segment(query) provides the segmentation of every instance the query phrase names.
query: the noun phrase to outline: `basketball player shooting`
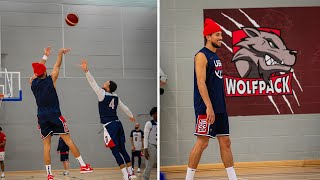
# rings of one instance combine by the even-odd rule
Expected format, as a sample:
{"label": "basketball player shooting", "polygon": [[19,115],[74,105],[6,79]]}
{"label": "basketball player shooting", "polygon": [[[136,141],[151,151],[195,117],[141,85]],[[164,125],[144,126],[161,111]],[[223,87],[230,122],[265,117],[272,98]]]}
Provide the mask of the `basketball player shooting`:
{"label": "basketball player shooting", "polygon": [[138,178],[134,174],[132,170],[131,161],[125,147],[125,135],[124,130],[122,124],[117,115],[117,108],[118,106],[126,113],[132,123],[136,121],[128,107],[124,105],[122,101],[119,98],[114,92],[117,88],[117,84],[112,81],[106,81],[101,89],[98,85],[93,77],[90,73],[88,68],[88,64],[87,60],[83,59],[81,63],[81,67],[85,73],[88,81],[90,85],[97,95],[98,97],[99,105],[100,123],[103,124],[104,132],[104,137],[105,145],[111,149],[112,153],[116,160],[123,174],[124,180],[129,180]]}
{"label": "basketball player shooting", "polygon": [[80,167],[80,173],[89,173],[94,171],[89,164],[85,164],[76,145],[75,145],[70,136],[69,131],[66,120],[64,118],[61,114],[58,96],[56,90],[56,82],[58,78],[63,55],[68,53],[71,49],[64,48],[60,48],[56,62],[50,75],[47,74],[46,68],[45,64],[47,60],[51,53],[51,47],[44,48],[44,55],[41,61],[32,63],[34,74],[30,79],[31,89],[35,97],[38,109],[37,114],[41,137],[43,141],[44,151],[44,161],[47,173],[47,180],[53,180],[54,178],[51,169],[51,158],[50,154],[51,142],[51,135],[59,135],[63,140],[69,147],[71,151],[74,156],[79,161]]}

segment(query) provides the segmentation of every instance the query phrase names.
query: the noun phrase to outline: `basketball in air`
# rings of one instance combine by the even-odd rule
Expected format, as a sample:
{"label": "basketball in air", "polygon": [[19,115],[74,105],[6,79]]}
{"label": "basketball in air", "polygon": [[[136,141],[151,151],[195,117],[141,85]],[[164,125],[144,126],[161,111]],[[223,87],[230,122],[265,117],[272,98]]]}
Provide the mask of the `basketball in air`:
{"label": "basketball in air", "polygon": [[76,26],[78,24],[79,20],[79,18],[77,14],[73,13],[68,13],[66,17],[65,18],[66,23],[70,26]]}

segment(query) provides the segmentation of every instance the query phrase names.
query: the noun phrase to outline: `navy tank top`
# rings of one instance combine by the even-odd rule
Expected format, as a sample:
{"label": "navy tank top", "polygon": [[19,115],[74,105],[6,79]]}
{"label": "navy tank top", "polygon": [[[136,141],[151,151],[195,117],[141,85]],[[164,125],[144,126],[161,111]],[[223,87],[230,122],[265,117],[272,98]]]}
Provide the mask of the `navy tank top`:
{"label": "navy tank top", "polygon": [[106,92],[105,97],[103,100],[104,101],[99,102],[99,108],[100,120],[102,124],[103,124],[107,123],[111,121],[118,120],[117,112],[118,102],[119,104],[119,99],[117,95]]}
{"label": "navy tank top", "polygon": [[[209,97],[210,99],[215,113],[226,113],[226,107],[224,89],[224,83],[222,73],[222,64],[217,55],[217,54],[208,49],[209,48],[203,47],[199,52],[203,53],[206,57],[207,61],[206,76],[206,83],[205,81],[208,91]],[[194,102],[195,116],[207,114],[206,113],[206,106],[200,94],[197,83],[197,80],[195,68],[194,69]]]}
{"label": "navy tank top", "polygon": [[51,75],[50,75],[43,79],[37,78],[32,81],[31,89],[35,97],[37,106],[38,106],[38,114],[39,116],[44,115],[48,115],[57,114],[59,117],[61,114],[59,103],[59,101],[56,90],[54,86],[53,81]]}

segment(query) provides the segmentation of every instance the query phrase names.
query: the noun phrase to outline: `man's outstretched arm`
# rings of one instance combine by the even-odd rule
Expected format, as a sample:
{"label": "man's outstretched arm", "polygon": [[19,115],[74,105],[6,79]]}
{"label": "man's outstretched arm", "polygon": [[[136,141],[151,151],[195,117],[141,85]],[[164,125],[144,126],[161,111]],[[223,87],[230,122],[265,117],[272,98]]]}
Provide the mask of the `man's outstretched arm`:
{"label": "man's outstretched arm", "polygon": [[58,78],[61,65],[63,56],[63,54],[66,54],[72,49],[68,48],[61,48],[59,51],[57,59],[52,71],[51,76],[53,80],[54,84]]}
{"label": "man's outstretched arm", "polygon": [[41,59],[39,63],[41,63],[45,65],[46,62],[51,53],[51,47],[50,46],[45,48],[44,49],[44,55],[42,59]]}
{"label": "man's outstretched arm", "polygon": [[99,87],[94,78],[89,71],[88,67],[88,63],[86,59],[83,59],[81,63],[81,67],[85,73],[88,81],[90,85],[97,95],[100,102],[103,101],[103,100],[105,96],[105,91],[100,87]]}
{"label": "man's outstretched arm", "polygon": [[122,111],[126,113],[126,114],[129,118],[131,122],[135,122],[135,119],[132,113],[129,108],[125,105],[124,106],[123,102],[119,99],[118,107],[120,107]]}

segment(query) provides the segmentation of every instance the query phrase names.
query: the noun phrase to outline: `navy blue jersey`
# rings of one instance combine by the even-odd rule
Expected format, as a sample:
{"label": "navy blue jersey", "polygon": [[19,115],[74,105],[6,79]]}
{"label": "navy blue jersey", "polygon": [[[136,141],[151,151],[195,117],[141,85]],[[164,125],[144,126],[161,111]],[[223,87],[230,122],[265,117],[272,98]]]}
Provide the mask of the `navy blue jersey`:
{"label": "navy blue jersey", "polygon": [[[205,81],[208,91],[209,97],[210,99],[215,113],[225,113],[226,111],[226,107],[224,89],[224,83],[222,75],[222,64],[217,55],[217,54],[208,49],[209,48],[204,47],[198,52],[202,52],[205,55],[207,60],[206,77],[206,83]],[[206,106],[200,94],[197,83],[197,79],[195,69],[194,70],[194,102],[195,116],[207,114],[206,113]]]}
{"label": "navy blue jersey", "polygon": [[62,138],[59,138],[59,141],[57,151],[60,151],[60,153],[64,153],[69,151],[69,148]]}
{"label": "navy blue jersey", "polygon": [[134,137],[135,135],[135,133],[140,134],[141,134],[141,138],[144,138],[144,132],[141,130],[137,130],[135,129],[131,131],[130,136],[130,137]]}
{"label": "navy blue jersey", "polygon": [[119,99],[117,95],[116,94],[112,94],[107,92],[105,92],[105,96],[103,100],[104,101],[99,102],[99,111],[101,123],[103,124],[107,123],[111,121],[118,120],[117,112],[118,102],[119,104]]}
{"label": "navy blue jersey", "polygon": [[61,115],[60,107],[59,105],[59,101],[56,90],[54,86],[53,81],[51,75],[50,75],[43,79],[37,78],[32,81],[32,83],[31,88],[36,100],[36,103],[38,107],[38,115],[47,115],[54,114]]}

